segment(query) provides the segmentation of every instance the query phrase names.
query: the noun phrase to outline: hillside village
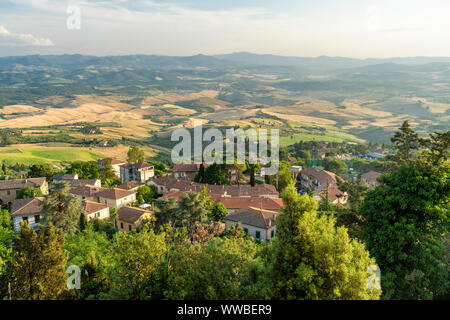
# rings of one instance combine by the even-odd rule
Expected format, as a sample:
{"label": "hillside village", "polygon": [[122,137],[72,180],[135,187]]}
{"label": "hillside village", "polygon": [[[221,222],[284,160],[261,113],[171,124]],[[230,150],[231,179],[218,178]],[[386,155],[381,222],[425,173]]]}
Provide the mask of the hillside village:
{"label": "hillside village", "polygon": [[[127,232],[136,229],[144,222],[152,219],[157,209],[154,199],[151,203],[138,203],[139,188],[143,186],[154,188],[157,197],[161,199],[173,198],[179,203],[184,195],[191,193],[205,193],[214,205],[221,204],[226,208],[226,215],[220,220],[226,232],[238,224],[257,241],[271,240],[276,234],[276,220],[284,204],[277,189],[278,175],[274,184],[266,183],[260,175],[254,173],[260,180],[252,186],[248,175],[242,174],[240,168],[232,167],[227,169],[228,184],[211,184],[198,182],[199,172],[208,168],[211,164],[182,163],[174,165],[168,173],[155,175],[155,166],[144,161],[129,162],[113,158],[104,158],[97,161],[97,168],[101,170],[109,166],[111,171],[116,177],[117,185],[110,187],[102,185],[101,179],[80,179],[77,172],[54,174],[50,182],[44,177],[0,180],[0,203],[9,208],[15,231],[20,230],[20,221],[27,221],[31,228],[37,228],[43,221],[43,209],[45,198],[61,183],[67,186],[70,194],[80,199],[87,221],[97,219],[111,222],[117,230]],[[335,173],[313,166],[304,168],[293,163],[297,161],[292,155],[290,158],[289,173],[300,194],[308,193],[319,201],[324,200],[336,205],[346,205],[348,198],[347,192],[339,190],[338,179],[344,180]],[[382,173],[372,170],[361,174],[361,182],[368,187],[372,188],[378,185],[377,179]],[[22,199],[15,199],[23,188],[32,188],[40,190],[40,196]],[[318,152],[315,156],[321,158]]]}

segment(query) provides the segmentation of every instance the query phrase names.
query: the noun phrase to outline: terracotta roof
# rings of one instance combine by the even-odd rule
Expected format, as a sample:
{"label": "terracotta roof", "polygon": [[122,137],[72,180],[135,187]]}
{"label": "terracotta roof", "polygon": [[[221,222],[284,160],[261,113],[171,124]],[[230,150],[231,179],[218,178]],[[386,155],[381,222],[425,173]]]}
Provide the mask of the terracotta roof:
{"label": "terracotta roof", "polygon": [[186,193],[187,192],[179,191],[171,191],[169,192],[168,192],[161,197],[163,199],[168,198],[172,198],[172,197],[177,199],[177,201],[180,201],[181,197],[185,195]]}
{"label": "terracotta roof", "polygon": [[280,198],[264,198],[254,197],[250,198],[238,197],[223,197],[215,195],[211,196],[211,197],[216,203],[220,202],[228,209],[239,209],[247,207],[254,207],[263,209],[268,210],[272,210],[279,211],[283,205],[283,200]]}
{"label": "terracotta roof", "polygon": [[39,178],[17,179],[4,180],[0,180],[0,190],[17,189],[19,189],[27,187],[34,187],[41,188],[42,185],[46,183],[46,179],[45,177],[41,177]]}
{"label": "terracotta roof", "polygon": [[[331,184],[333,185],[329,185],[328,192],[328,197],[331,202],[333,202],[343,195],[344,193],[338,189],[337,185],[335,184]],[[326,197],[326,188],[320,192],[319,195],[322,197]]]}
{"label": "terracotta roof", "polygon": [[137,162],[139,163],[127,164],[121,165],[120,167],[126,168],[130,168],[134,167],[136,169],[148,168],[152,168],[155,167],[151,164],[144,162]]}
{"label": "terracotta roof", "polygon": [[17,199],[12,201],[11,210],[11,216],[18,216],[25,215],[40,214],[42,211],[44,202],[44,198],[42,197],[35,197],[37,198],[21,199]]}
{"label": "terracotta roof", "polygon": [[98,183],[99,179],[76,179],[74,180],[64,180],[63,182],[67,183],[70,187],[77,187],[91,185],[96,185],[94,184]]}
{"label": "terracotta roof", "polygon": [[370,171],[361,175],[361,179],[364,179],[370,182],[377,182],[377,178],[382,175],[381,173],[374,171]]}
{"label": "terracotta roof", "polygon": [[237,222],[248,225],[265,229],[267,229],[275,225],[275,223],[278,217],[279,213],[272,211],[262,209],[253,207],[245,207],[227,215],[224,219],[227,220]]}
{"label": "terracotta roof", "polygon": [[130,190],[137,187],[144,185],[145,184],[140,183],[136,181],[131,181],[127,182],[118,186],[117,187],[117,188],[125,190]]}
{"label": "terracotta roof", "polygon": [[182,163],[180,164],[176,164],[173,169],[172,172],[195,172],[199,171],[200,165],[201,164],[191,163]]}
{"label": "terracotta roof", "polygon": [[256,197],[266,195],[278,196],[279,194],[274,185],[264,184],[258,184],[253,187],[249,185],[213,185],[197,183],[178,179],[168,176],[157,178],[152,180],[155,184],[167,187],[169,190],[174,189],[181,191],[188,191],[201,192],[202,187],[206,187],[208,194],[213,195],[224,195],[234,197]]}
{"label": "terracotta roof", "polygon": [[109,160],[112,166],[113,165],[125,164],[127,162],[113,158],[104,158],[102,159],[97,160],[101,163],[103,163],[107,160]]}
{"label": "terracotta roof", "polygon": [[118,213],[118,220],[133,224],[137,222],[144,214],[153,214],[153,211],[145,210],[140,208],[128,207],[123,207],[118,210],[117,215]]}
{"label": "terracotta roof", "polygon": [[70,189],[70,193],[83,197],[90,197],[103,190],[104,190],[104,188],[92,186],[93,185],[85,185],[87,186],[74,187]]}
{"label": "terracotta roof", "polygon": [[136,193],[135,191],[119,189],[120,188],[115,188],[111,189],[105,189],[97,193],[95,195],[103,198],[116,200],[132,195]]}
{"label": "terracotta roof", "polygon": [[85,200],[85,201],[82,202],[83,207],[86,214],[91,214],[107,208],[108,208],[106,205],[99,203]]}
{"label": "terracotta roof", "polygon": [[75,180],[75,176],[76,178],[77,174],[55,174],[57,175],[53,175],[53,180],[59,181],[64,180]]}

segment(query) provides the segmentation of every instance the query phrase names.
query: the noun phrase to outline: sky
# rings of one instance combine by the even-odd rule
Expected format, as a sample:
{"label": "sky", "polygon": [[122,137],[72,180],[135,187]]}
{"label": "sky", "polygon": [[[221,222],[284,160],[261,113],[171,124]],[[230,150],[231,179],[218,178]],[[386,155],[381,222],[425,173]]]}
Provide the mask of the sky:
{"label": "sky", "polygon": [[150,54],[182,56],[200,54],[210,55],[237,52],[247,52],[307,57],[324,56],[342,56],[356,58],[381,58],[415,56],[450,56],[450,0],[251,0],[96,0],[0,0],[0,56],[35,54],[87,54],[101,56],[107,55]]}

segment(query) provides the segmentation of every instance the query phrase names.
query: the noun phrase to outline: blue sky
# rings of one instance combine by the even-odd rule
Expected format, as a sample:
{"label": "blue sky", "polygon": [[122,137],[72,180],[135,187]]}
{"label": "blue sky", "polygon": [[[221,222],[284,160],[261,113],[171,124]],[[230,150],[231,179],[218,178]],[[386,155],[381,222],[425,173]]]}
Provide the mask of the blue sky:
{"label": "blue sky", "polygon": [[[26,0],[0,0],[0,56],[38,53],[47,54],[76,53],[98,55],[146,54],[181,55],[229,53],[245,51],[295,56],[343,56],[360,58],[377,57],[420,56],[450,56],[450,1],[446,0],[310,0],[230,0],[224,1],[204,0]],[[80,28],[69,29],[67,23],[73,16],[67,11],[69,6],[75,6],[80,9]]]}

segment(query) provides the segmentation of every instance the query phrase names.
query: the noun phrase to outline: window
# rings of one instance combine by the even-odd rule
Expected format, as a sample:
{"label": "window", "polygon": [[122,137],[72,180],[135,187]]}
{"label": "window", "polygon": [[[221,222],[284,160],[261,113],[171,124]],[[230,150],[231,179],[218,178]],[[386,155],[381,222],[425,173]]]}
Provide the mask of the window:
{"label": "window", "polygon": [[22,220],[28,222],[28,218],[29,217],[26,216],[22,217]]}
{"label": "window", "polygon": [[256,239],[260,239],[260,231],[256,231],[255,234]]}
{"label": "window", "polygon": [[271,233],[271,238],[275,237],[274,236],[274,230],[272,230]]}
{"label": "window", "polygon": [[40,221],[40,215],[35,215],[34,217],[35,223],[39,223]]}
{"label": "window", "polygon": [[246,233],[248,233],[248,229],[247,228],[243,228]]}
{"label": "window", "polygon": [[132,227],[133,226],[129,225],[129,231],[133,230],[132,229]]}
{"label": "window", "polygon": [[11,194],[10,190],[7,190],[7,195],[10,195]]}
{"label": "window", "polygon": [[122,221],[120,224],[121,225],[121,229],[124,229],[124,226]]}

